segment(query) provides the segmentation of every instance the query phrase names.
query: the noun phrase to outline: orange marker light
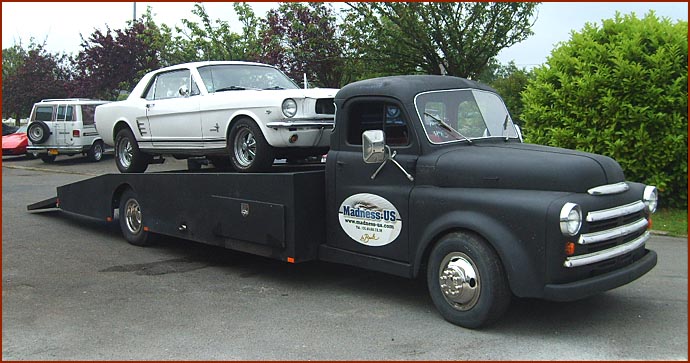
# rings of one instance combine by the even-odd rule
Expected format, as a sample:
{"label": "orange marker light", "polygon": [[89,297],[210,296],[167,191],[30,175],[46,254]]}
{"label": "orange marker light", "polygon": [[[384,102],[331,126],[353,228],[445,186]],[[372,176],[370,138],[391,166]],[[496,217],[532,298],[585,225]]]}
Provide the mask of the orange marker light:
{"label": "orange marker light", "polygon": [[287,262],[290,263],[295,263],[295,259],[292,257],[287,257]]}
{"label": "orange marker light", "polygon": [[565,250],[566,256],[572,256],[575,252],[575,244],[572,242],[567,242],[565,245]]}
{"label": "orange marker light", "polygon": [[106,217],[106,221],[108,222],[112,222],[113,218],[111,217]]}
{"label": "orange marker light", "polygon": [[143,226],[143,230],[147,232],[149,231],[149,228],[145,226],[144,228]]}
{"label": "orange marker light", "polygon": [[649,216],[647,220],[648,222],[648,224],[647,229],[650,230],[652,229],[652,225],[653,225],[651,216]]}

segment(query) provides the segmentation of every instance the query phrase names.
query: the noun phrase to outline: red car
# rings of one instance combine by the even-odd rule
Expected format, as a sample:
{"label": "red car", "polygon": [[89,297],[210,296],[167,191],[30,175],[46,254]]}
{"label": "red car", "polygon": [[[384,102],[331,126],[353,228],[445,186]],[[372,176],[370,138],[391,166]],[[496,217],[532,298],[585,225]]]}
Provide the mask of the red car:
{"label": "red car", "polygon": [[[14,130],[10,129],[6,130],[4,126],[3,128],[2,145],[2,156],[10,156],[25,155],[29,158],[33,158],[35,157],[32,153],[27,154],[27,148],[28,142],[27,133],[27,126],[23,126]],[[9,132],[5,135],[5,131]]]}

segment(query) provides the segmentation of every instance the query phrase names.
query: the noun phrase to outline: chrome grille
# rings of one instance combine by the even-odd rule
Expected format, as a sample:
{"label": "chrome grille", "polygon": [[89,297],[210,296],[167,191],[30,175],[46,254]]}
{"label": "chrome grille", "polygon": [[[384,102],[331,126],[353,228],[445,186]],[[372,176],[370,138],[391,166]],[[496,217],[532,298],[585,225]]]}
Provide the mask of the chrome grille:
{"label": "chrome grille", "polygon": [[644,212],[645,206],[641,200],[636,202],[604,210],[590,211],[585,218],[586,227],[585,232],[577,240],[578,246],[576,255],[566,258],[564,266],[569,268],[600,263],[615,258],[621,261],[627,260],[623,256],[643,246],[649,238],[649,233],[647,229],[649,223]]}

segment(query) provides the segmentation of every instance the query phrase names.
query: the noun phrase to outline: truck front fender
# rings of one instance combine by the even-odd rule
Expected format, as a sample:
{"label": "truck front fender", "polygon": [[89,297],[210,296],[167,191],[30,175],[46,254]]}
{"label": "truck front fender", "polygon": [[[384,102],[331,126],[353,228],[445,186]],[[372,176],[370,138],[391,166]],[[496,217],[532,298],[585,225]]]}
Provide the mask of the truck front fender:
{"label": "truck front fender", "polygon": [[414,255],[413,276],[418,276],[422,265],[426,265],[426,261],[436,242],[445,234],[455,231],[462,231],[473,232],[485,239],[498,254],[507,276],[512,292],[518,296],[538,296],[542,294],[543,274],[539,272],[543,269],[543,263],[539,266],[534,257],[536,251],[527,251],[526,246],[533,245],[529,243],[524,243],[503,224],[484,214],[474,211],[451,211],[436,218],[419,232],[418,244]]}

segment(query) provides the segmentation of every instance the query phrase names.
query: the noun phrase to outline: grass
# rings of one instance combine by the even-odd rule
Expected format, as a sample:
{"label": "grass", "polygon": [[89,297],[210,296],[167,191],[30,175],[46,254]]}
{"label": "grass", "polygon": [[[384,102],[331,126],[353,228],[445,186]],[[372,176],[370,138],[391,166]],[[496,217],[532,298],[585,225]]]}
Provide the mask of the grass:
{"label": "grass", "polygon": [[652,222],[653,220],[652,230],[668,232],[668,235],[673,236],[687,236],[687,229],[688,217],[687,210],[666,208],[664,209],[659,209],[656,213],[652,215]]}

